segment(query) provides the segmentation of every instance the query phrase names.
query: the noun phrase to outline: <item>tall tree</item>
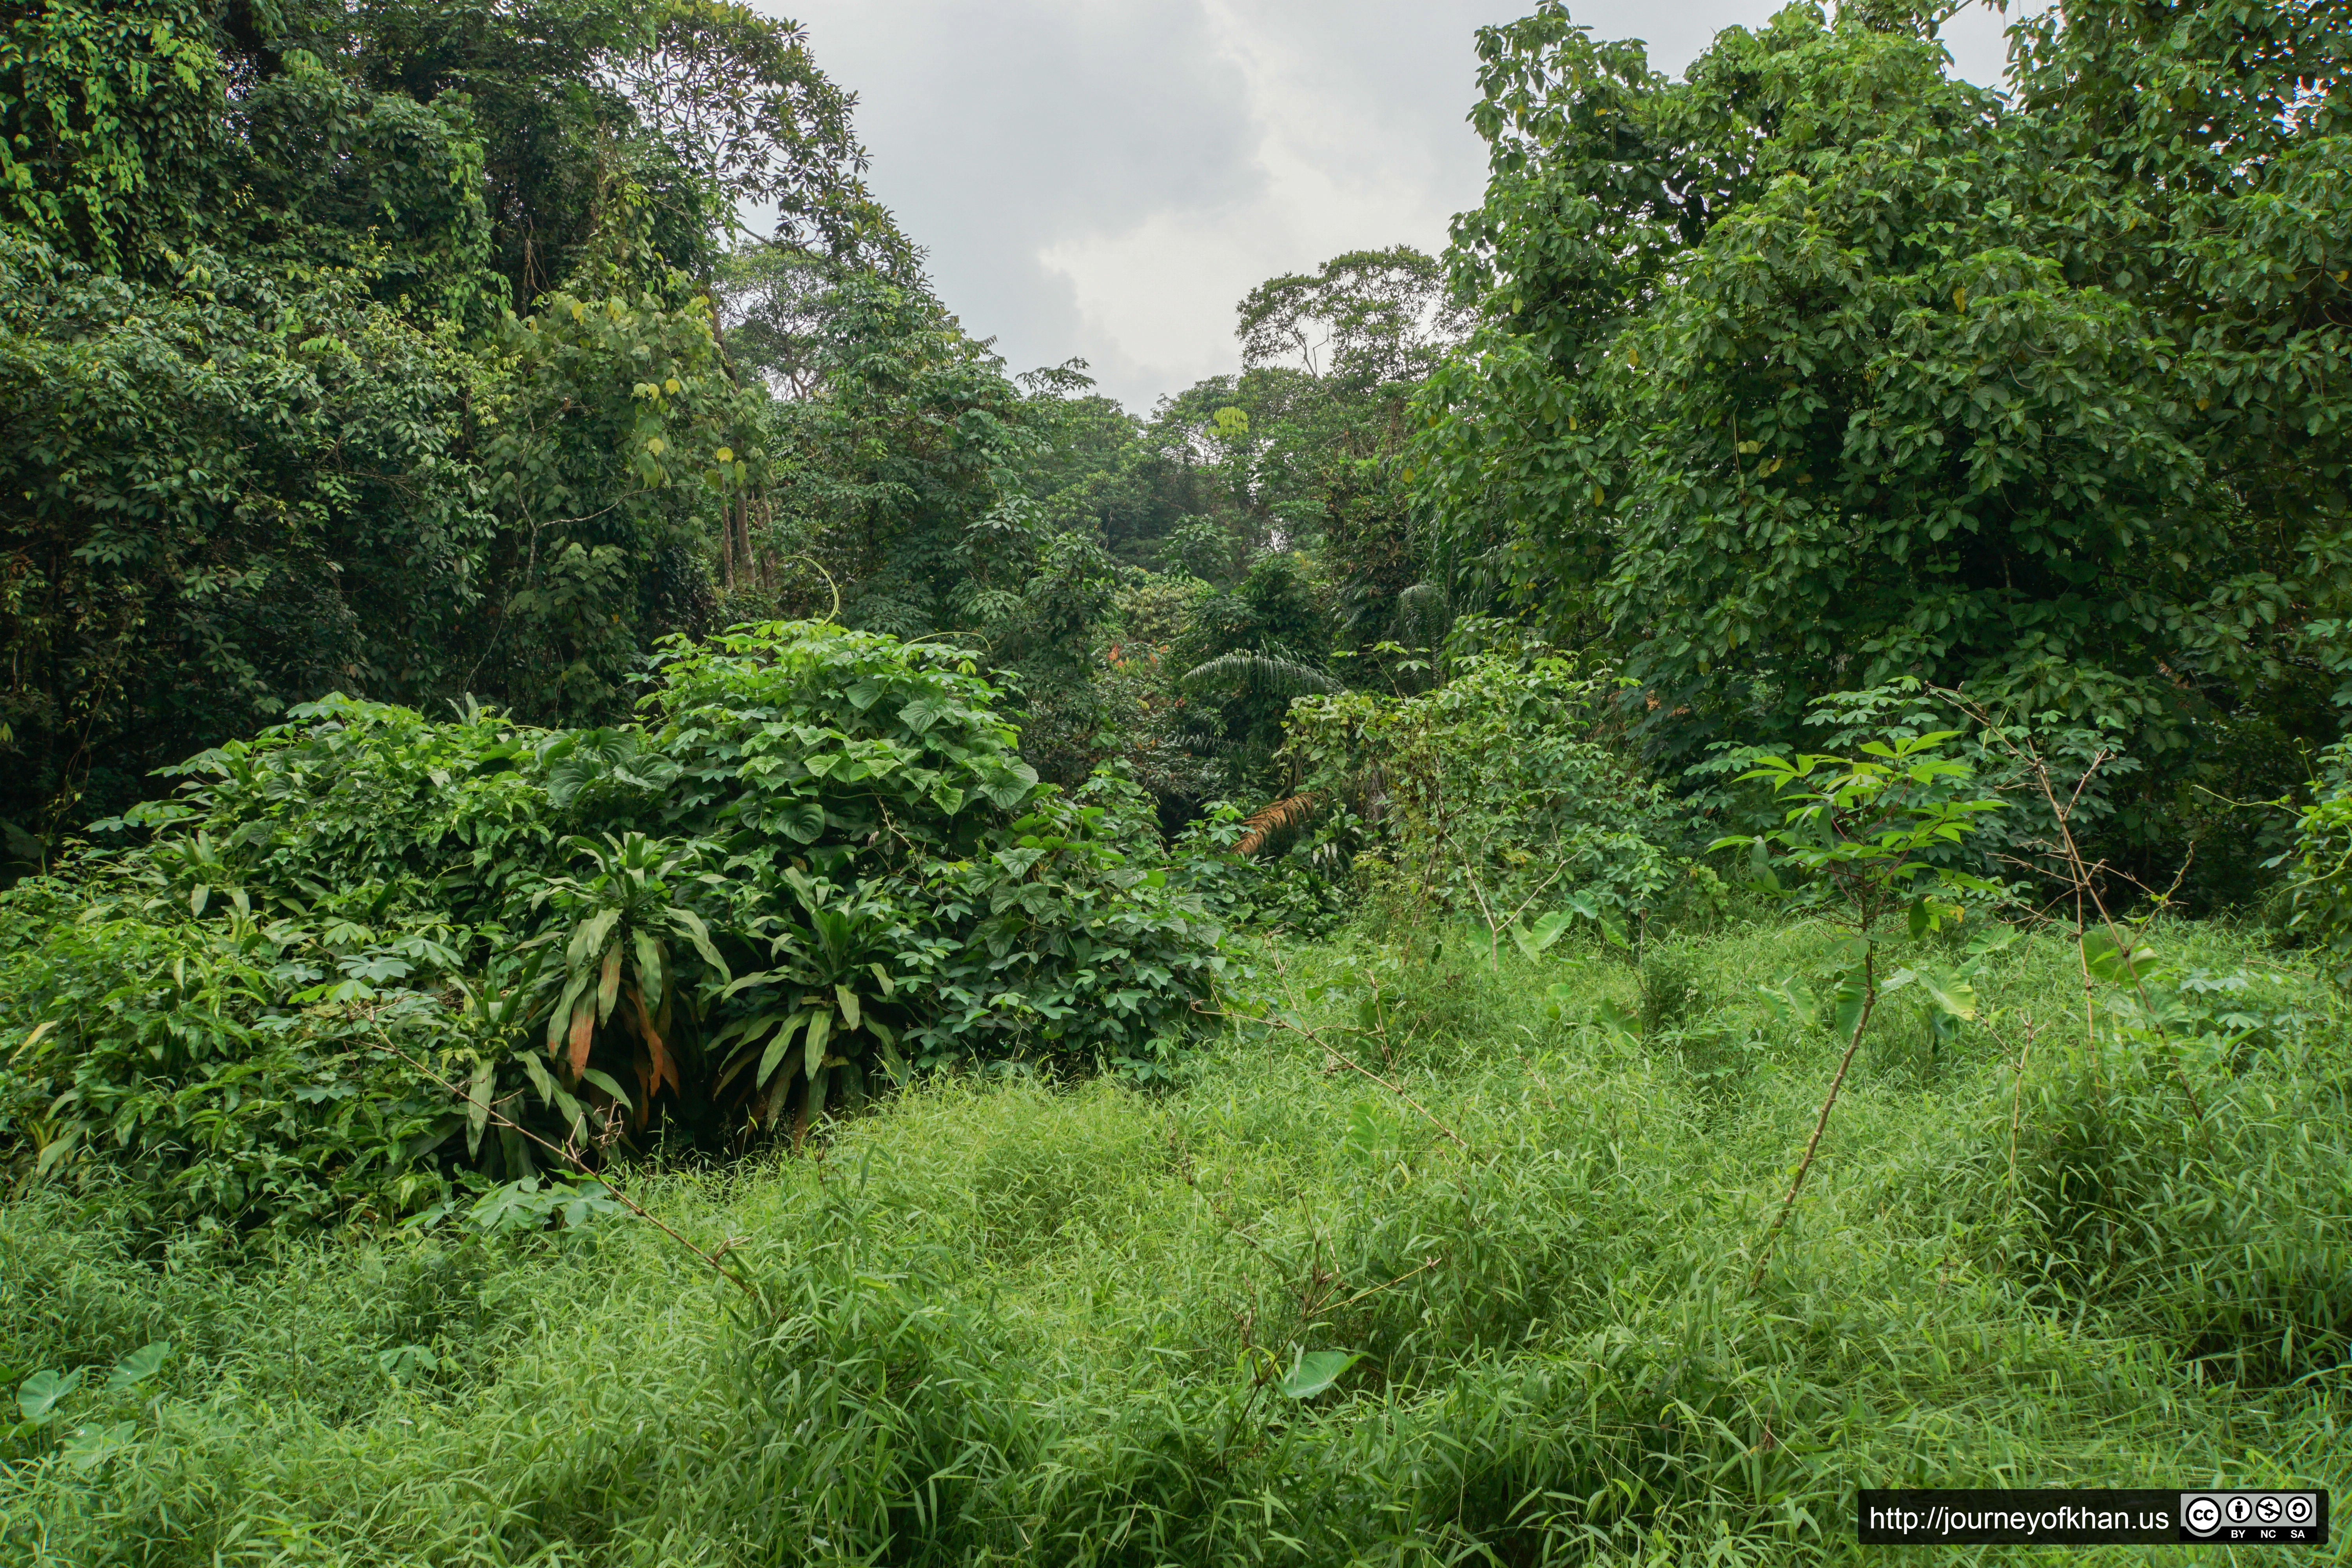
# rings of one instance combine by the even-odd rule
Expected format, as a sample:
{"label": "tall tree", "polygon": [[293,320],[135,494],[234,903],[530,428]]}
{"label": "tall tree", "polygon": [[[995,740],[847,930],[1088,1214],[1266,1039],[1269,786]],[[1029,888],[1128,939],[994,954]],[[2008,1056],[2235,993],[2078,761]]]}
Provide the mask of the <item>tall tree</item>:
{"label": "tall tree", "polygon": [[780,242],[868,266],[910,267],[912,254],[864,190],[846,98],[815,69],[798,28],[725,4],[408,0],[373,5],[57,0],[12,12],[0,47],[0,817],[47,836],[139,791],[145,770],[334,688],[411,701],[475,690],[542,720],[614,711],[650,638],[704,618],[723,525],[766,480],[761,392],[729,364],[704,295],[745,201],[777,213]]}
{"label": "tall tree", "polygon": [[2352,200],[2346,180],[2352,11],[2336,5],[2084,0],[2013,28],[2013,99],[1950,79],[1931,22],[1897,5],[1786,9],[1759,30],[1729,29],[1675,82],[1650,69],[1638,44],[1596,42],[1557,4],[1480,37],[1483,100],[1473,117],[1493,148],[1487,199],[1455,228],[1454,279],[1482,326],[1431,385],[1418,482],[1465,584],[1493,586],[1538,612],[1562,641],[1605,640],[1643,684],[1654,742],[1684,758],[1711,739],[1788,735],[1810,698],[1906,674],[1969,687],[1990,700],[2108,725],[2147,763],[2133,826],[2146,847],[2181,830],[2196,783],[2231,795],[2273,784],[2294,745],[2327,729],[2329,635],[2347,592],[2347,338]]}

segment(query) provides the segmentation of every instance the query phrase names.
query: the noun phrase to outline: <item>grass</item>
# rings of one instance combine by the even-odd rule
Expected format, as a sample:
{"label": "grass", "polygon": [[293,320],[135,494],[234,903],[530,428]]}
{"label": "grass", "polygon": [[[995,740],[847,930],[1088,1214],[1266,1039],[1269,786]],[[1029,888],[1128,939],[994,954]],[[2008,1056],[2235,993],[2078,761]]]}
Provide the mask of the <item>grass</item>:
{"label": "grass", "polygon": [[[2209,1015],[2170,1060],[2085,1049],[2073,950],[2030,937],[1987,964],[1980,1021],[1943,1040],[1899,999],[1884,1009],[1759,1291],[1746,1276],[1837,1052],[1824,1032],[1766,1008],[1758,988],[1817,965],[1833,938],[1823,928],[1754,926],[1655,944],[1638,965],[1589,952],[1532,963],[1460,931],[1382,946],[1363,937],[1269,955],[1307,1024],[1423,1109],[1286,1030],[1229,1039],[1185,1089],[1150,1097],[1109,1084],[936,1083],[838,1130],[820,1158],[663,1176],[647,1185],[662,1215],[708,1247],[730,1237],[756,1302],[640,1224],[508,1237],[356,1234],[304,1241],[135,1240],[119,1200],[36,1195],[0,1208],[0,1373],[93,1366],[55,1427],[8,1437],[0,1479],[0,1557],[11,1563],[394,1564],[1780,1563],[1853,1560],[1853,1490],[1862,1485],[2317,1485],[2352,1492],[2345,1335],[2352,1327],[2352,1047],[2320,990],[2222,928],[2179,927],[2158,939],[2186,969],[2250,976],[2242,989],[2184,994]],[[176,1348],[156,1382],[112,1395],[95,1389],[113,1360],[157,1338]],[[1300,1353],[1361,1354],[1328,1393],[1294,1401],[1278,1385]],[[1949,1551],[1957,1561],[2139,1561],[2138,1549],[1985,1550]],[[412,1344],[437,1364],[394,1375]]]}

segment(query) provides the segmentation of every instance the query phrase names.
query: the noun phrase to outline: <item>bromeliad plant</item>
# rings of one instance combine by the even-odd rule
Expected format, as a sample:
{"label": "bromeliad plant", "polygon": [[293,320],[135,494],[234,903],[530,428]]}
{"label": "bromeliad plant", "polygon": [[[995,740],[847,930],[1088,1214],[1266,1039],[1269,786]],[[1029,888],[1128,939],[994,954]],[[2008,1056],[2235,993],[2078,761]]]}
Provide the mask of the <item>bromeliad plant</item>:
{"label": "bromeliad plant", "polygon": [[[1765,756],[1740,779],[1766,783],[1787,806],[1782,826],[1763,833],[1719,837],[1711,849],[1745,848],[1749,852],[1753,886],[1790,902],[1816,906],[1852,933],[1837,948],[1835,975],[1820,1012],[1846,1045],[1788,1190],[1759,1247],[1749,1289],[1760,1285],[1769,1257],[1817,1155],[1829,1118],[1876,1005],[1890,992],[1916,985],[1938,1015],[1958,1022],[1975,1016],[1974,992],[1962,979],[1909,966],[1881,977],[1881,950],[1898,940],[1916,941],[1964,917],[1961,895],[1998,893],[1998,885],[1951,863],[1985,816],[2002,808],[2000,799],[1969,794],[1974,770],[1943,750],[1960,731],[1944,731],[1864,742],[1857,756]],[[1904,919],[1900,937],[1884,929],[1899,911]]]}
{"label": "bromeliad plant", "polygon": [[591,1066],[592,1052],[600,1038],[626,1052],[626,1064],[636,1079],[635,1117],[640,1126],[663,1083],[682,1095],[685,1088],[671,1041],[677,1010],[695,1006],[677,984],[671,939],[682,937],[723,987],[731,977],[702,917],[675,900],[677,882],[720,879],[692,871],[698,852],[636,832],[598,841],[575,837],[569,847],[594,863],[594,873],[584,880],[568,876],[552,877],[531,900],[531,908],[551,903],[562,922],[522,945],[549,950],[561,940],[561,963],[544,966],[535,990],[552,1000],[545,1016],[545,1050],[567,1068],[570,1087],[585,1084],[625,1104],[630,1099],[606,1070]]}
{"label": "bromeliad plant", "polygon": [[898,1028],[883,1015],[893,1008],[899,986],[892,970],[898,925],[886,903],[870,897],[847,895],[794,868],[783,879],[802,906],[805,922],[784,920],[770,944],[776,966],[728,982],[721,998],[753,990],[772,993],[771,1005],[723,1027],[713,1039],[714,1053],[730,1053],[713,1089],[721,1094],[750,1068],[751,1121],[772,1126],[798,1079],[803,1087],[795,1104],[792,1131],[797,1147],[813,1116],[822,1113],[834,1085],[852,1102],[865,1096],[869,1061],[877,1058],[894,1080],[904,1080],[908,1067],[898,1047]]}

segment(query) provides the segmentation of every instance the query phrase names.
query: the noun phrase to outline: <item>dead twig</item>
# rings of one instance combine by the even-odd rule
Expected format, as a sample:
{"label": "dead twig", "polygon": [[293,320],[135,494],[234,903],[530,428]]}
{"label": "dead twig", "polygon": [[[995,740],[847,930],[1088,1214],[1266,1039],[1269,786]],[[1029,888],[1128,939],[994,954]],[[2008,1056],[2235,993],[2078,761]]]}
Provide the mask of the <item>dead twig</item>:
{"label": "dead twig", "polygon": [[1759,1288],[1772,1250],[1815,1160],[1831,1113],[1877,1001],[1877,991],[1868,969],[1873,958],[1866,952],[1864,959],[1865,972],[1862,1006],[1847,1047],[1817,1116],[1816,1122],[1790,1187],[1760,1246],[1748,1289],[1751,1294]]}
{"label": "dead twig", "polygon": [[[599,1183],[608,1195],[634,1215],[655,1227],[755,1300],[761,1300],[757,1287],[722,1263],[723,1255],[742,1238],[730,1237],[716,1253],[707,1251],[644,1207],[621,1188],[609,1173],[591,1170],[570,1145],[561,1146],[508,1117],[492,1100],[488,1107],[488,1119],[540,1146],[581,1173]],[[460,1100],[468,1097],[464,1089],[400,1047],[379,1024],[373,1030],[386,1050]]]}

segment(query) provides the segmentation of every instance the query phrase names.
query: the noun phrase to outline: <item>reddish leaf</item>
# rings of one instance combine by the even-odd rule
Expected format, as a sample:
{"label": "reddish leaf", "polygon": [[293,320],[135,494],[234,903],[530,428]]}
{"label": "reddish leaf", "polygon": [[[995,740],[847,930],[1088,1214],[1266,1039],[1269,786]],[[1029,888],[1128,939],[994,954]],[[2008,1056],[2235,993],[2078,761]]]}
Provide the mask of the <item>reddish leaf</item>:
{"label": "reddish leaf", "polygon": [[570,1063],[572,1076],[575,1081],[586,1068],[595,1016],[593,997],[583,997],[575,1006],[570,1031]]}

